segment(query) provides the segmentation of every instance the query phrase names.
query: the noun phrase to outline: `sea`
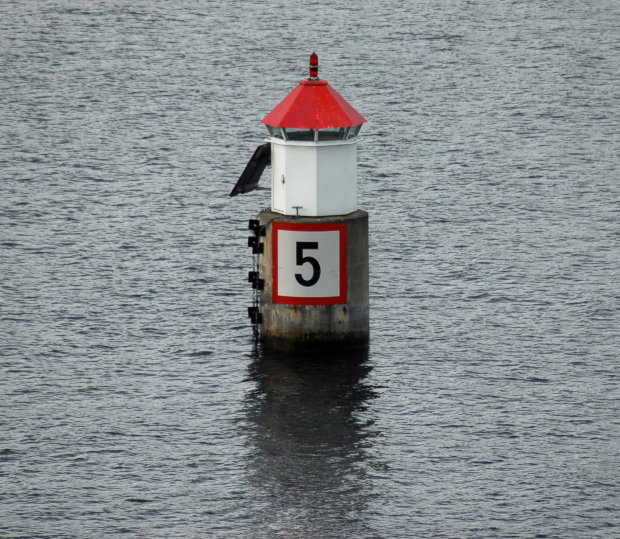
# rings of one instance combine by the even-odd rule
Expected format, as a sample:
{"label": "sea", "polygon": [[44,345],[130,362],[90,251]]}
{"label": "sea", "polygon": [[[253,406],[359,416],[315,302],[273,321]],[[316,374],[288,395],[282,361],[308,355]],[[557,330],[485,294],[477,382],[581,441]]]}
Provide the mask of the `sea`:
{"label": "sea", "polygon": [[[305,0],[176,0],[3,0],[0,9],[0,538],[172,537],[239,538],[620,538],[620,3],[616,0]],[[253,152],[269,134],[260,121],[306,76],[311,52],[319,54],[320,74],[366,118],[358,146],[358,206],[370,215],[370,345],[367,350],[328,354],[268,352],[256,343],[247,312],[252,299],[248,221],[270,205],[269,168],[261,180],[262,189],[232,198],[228,195]]]}

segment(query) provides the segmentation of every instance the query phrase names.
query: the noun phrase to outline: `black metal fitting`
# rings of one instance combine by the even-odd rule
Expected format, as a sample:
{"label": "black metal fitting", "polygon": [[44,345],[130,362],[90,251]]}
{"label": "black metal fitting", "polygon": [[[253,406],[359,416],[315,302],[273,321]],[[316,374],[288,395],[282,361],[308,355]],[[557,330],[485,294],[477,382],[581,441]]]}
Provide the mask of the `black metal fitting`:
{"label": "black metal fitting", "polygon": [[257,237],[251,236],[249,237],[248,238],[248,247],[251,247],[252,249],[253,254],[262,254],[264,251],[264,247],[263,243],[259,243],[259,241]]}
{"label": "black metal fitting", "polygon": [[248,283],[249,281],[252,285],[253,290],[254,289],[263,290],[264,288],[264,280],[259,278],[259,276],[258,272],[254,271],[250,271],[248,274]]}
{"label": "black metal fitting", "polygon": [[254,307],[248,307],[248,316],[250,319],[252,324],[261,324],[263,320],[262,315],[258,309],[259,308],[252,306]]}
{"label": "black metal fitting", "polygon": [[255,219],[250,219],[248,223],[248,229],[254,231],[256,234],[256,232],[259,228],[259,220]]}

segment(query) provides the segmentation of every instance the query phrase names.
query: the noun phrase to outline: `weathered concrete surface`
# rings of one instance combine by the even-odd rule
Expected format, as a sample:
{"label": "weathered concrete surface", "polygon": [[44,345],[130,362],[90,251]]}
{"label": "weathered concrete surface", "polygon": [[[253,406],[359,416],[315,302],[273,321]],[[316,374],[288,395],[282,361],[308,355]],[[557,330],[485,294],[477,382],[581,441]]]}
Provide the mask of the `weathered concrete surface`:
{"label": "weathered concrete surface", "polygon": [[[266,236],[262,238],[264,245],[264,251],[260,258],[259,273],[265,284],[260,297],[260,309],[264,320],[260,329],[261,340],[266,347],[274,348],[304,350],[317,349],[342,349],[368,346],[369,337],[369,277],[368,254],[368,214],[360,209],[347,215],[323,217],[301,217],[297,218],[270,211],[260,212],[260,224],[266,227]],[[272,225],[273,221],[304,223],[318,223],[345,222],[347,226],[347,303],[332,305],[292,305],[272,302],[272,274],[273,270],[272,249]]]}

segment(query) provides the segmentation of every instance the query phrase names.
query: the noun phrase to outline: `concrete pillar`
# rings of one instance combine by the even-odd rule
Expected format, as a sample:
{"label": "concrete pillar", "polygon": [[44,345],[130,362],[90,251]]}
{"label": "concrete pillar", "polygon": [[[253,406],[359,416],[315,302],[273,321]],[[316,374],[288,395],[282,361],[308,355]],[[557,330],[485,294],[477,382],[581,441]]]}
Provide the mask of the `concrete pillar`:
{"label": "concrete pillar", "polygon": [[260,309],[262,317],[260,337],[264,347],[289,350],[347,349],[367,346],[369,341],[369,277],[368,254],[368,214],[360,209],[346,215],[319,217],[297,217],[270,211],[260,212],[259,223],[265,228],[263,251],[259,256],[259,277],[264,280],[264,286],[260,293]]}

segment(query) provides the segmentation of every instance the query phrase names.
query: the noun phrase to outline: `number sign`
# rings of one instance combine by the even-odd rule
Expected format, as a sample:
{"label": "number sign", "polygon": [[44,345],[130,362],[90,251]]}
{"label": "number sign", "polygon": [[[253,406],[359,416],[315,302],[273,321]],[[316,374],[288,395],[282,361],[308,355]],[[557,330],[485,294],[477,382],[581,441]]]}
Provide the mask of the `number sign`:
{"label": "number sign", "polygon": [[346,259],[347,249],[346,222],[326,223],[301,223],[276,221],[272,223],[273,261],[273,303],[314,305],[347,303],[347,272]]}

